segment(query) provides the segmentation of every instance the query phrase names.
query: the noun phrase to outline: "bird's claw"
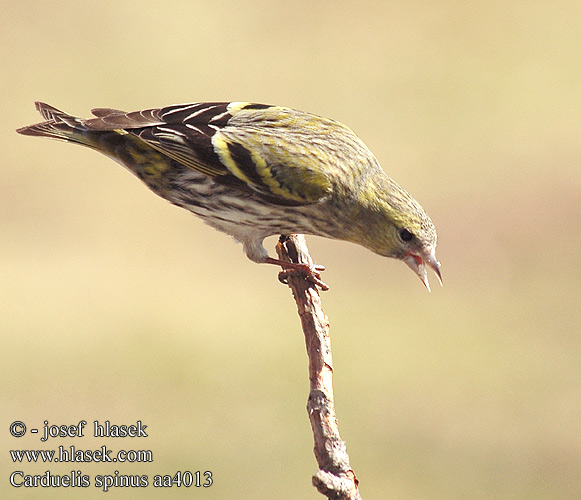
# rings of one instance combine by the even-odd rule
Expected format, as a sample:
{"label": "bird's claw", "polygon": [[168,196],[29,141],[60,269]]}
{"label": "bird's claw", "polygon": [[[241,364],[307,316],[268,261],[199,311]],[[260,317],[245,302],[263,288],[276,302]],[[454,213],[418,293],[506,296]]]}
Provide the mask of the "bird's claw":
{"label": "bird's claw", "polygon": [[306,264],[293,264],[292,267],[287,267],[278,274],[278,278],[281,283],[288,285],[288,278],[291,276],[299,276],[303,277],[317,286],[323,291],[327,291],[330,287],[325,283],[323,282],[320,276],[320,272],[324,271],[325,267],[321,265],[314,265],[310,266]]}

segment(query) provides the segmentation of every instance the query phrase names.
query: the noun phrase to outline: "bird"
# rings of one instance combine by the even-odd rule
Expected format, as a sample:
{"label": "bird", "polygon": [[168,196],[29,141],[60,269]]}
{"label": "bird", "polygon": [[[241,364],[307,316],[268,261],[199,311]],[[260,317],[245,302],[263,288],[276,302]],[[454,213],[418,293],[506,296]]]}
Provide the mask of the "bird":
{"label": "bird", "polygon": [[319,275],[325,267],[289,263],[270,257],[262,242],[271,235],[309,234],[356,243],[379,255],[404,261],[430,291],[426,265],[432,269],[442,285],[440,265],[436,257],[437,234],[434,224],[418,202],[384,172],[375,156],[351,129],[337,121],[286,107],[246,102],[204,102],[174,105],[131,112],[108,108],[92,109],[92,118],[84,119],[73,116],[42,102],[36,102],[36,108],[45,121],[16,130],[19,134],[52,138],[85,146],[100,152],[119,163],[143,181],[154,193],[200,217],[206,223],[239,241],[250,261],[280,265],[286,271],[301,273],[324,290],[328,288]]}

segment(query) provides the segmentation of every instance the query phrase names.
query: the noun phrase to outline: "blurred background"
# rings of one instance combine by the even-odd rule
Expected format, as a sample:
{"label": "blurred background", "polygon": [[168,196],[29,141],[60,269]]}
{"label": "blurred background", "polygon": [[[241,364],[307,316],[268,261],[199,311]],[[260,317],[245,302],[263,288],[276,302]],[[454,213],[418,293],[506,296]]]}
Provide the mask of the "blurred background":
{"label": "blurred background", "polygon": [[[314,261],[328,266],[323,278],[332,288],[322,299],[332,327],[336,408],[341,429],[364,499],[581,499],[581,320],[579,295],[581,232],[581,5],[578,1],[394,2],[302,1],[40,2],[3,2],[0,38],[2,113],[0,126],[0,274],[2,498],[103,498],[93,483],[96,474],[174,474],[178,471],[213,471],[211,488],[117,488],[107,494],[115,498],[322,498],[310,484],[317,469],[305,406],[308,393],[306,354],[295,305],[288,289],[277,282],[275,267],[253,265],[231,239],[156,196],[114,162],[85,148],[17,135],[13,129],[39,121],[33,102],[38,99],[84,117],[95,106],[130,110],[204,100],[240,100],[285,105],[343,121],[356,131],[379,159],[384,169],[420,201],[437,225],[444,286],[428,293],[406,266],[347,243],[307,238]],[[55,449],[59,447],[153,450],[153,464],[13,464],[8,449]],[[29,434],[17,440],[8,433],[9,423],[20,419],[30,428],[51,424],[76,424],[81,420],[147,425],[148,439],[54,439],[46,443]],[[90,488],[13,488],[7,480],[12,470],[63,475],[78,470],[92,478]],[[266,246],[274,252],[275,237]]]}

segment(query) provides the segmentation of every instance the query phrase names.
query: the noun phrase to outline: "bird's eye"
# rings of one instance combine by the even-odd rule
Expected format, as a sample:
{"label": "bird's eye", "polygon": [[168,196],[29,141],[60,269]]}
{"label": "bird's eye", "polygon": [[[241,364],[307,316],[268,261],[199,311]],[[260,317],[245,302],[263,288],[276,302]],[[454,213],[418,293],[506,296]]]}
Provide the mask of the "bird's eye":
{"label": "bird's eye", "polygon": [[411,241],[414,237],[412,233],[407,229],[403,228],[398,231],[399,237],[400,237],[402,241],[407,242]]}

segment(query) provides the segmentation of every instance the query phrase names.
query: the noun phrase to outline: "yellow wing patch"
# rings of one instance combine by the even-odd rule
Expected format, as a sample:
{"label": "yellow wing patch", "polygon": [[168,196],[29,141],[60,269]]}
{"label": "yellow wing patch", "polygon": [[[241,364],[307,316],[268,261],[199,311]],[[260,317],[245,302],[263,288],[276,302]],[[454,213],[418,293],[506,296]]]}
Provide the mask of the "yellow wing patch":
{"label": "yellow wing patch", "polygon": [[252,184],[251,179],[247,177],[238,165],[237,161],[234,159],[232,151],[228,146],[228,141],[223,137],[216,133],[212,139],[212,141],[216,154],[219,156],[220,160],[227,168],[231,173],[241,180],[249,184]]}
{"label": "yellow wing patch", "polygon": [[280,140],[275,141],[266,136],[255,137],[239,135],[234,139],[219,131],[212,138],[214,150],[229,172],[258,192],[284,200],[290,200],[305,204],[320,202],[330,194],[331,184],[326,175],[312,164],[316,158],[310,158],[300,154],[293,155],[288,143]]}

